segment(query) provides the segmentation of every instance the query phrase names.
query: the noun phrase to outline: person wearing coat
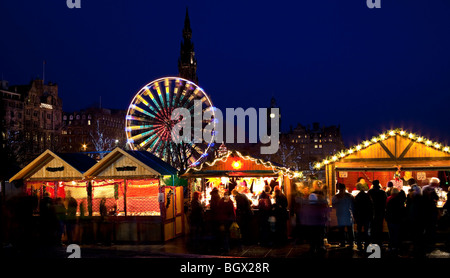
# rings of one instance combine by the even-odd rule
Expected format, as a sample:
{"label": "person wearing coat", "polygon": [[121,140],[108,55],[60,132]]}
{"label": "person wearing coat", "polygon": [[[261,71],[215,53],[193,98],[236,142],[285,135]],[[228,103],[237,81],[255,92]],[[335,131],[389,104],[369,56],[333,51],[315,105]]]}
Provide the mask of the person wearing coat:
{"label": "person wearing coat", "polygon": [[[378,180],[374,180],[372,183],[372,188],[367,192],[370,196],[372,198],[374,211],[373,220],[371,224],[371,242],[379,245],[380,246],[382,245],[383,235],[383,226],[385,215],[385,209],[386,205],[387,193],[383,190],[381,188],[380,184]],[[389,183],[393,185],[392,182]]]}
{"label": "person wearing coat", "polygon": [[311,255],[322,255],[326,250],[324,245],[325,229],[328,218],[329,209],[326,201],[315,193],[311,193],[306,201],[303,206],[301,213],[301,220],[306,230],[307,237],[310,247],[309,251]]}
{"label": "person wearing coat", "polygon": [[348,248],[353,248],[354,237],[353,228],[353,219],[354,201],[354,197],[350,194],[346,192],[346,188],[345,184],[339,183],[337,186],[339,191],[332,199],[332,206],[336,211],[337,222],[340,234],[340,244],[343,248],[345,246],[346,238],[349,244]]}
{"label": "person wearing coat", "polygon": [[387,198],[386,207],[386,221],[388,226],[389,234],[389,249],[392,253],[393,256],[397,256],[400,247],[401,239],[401,228],[406,216],[406,210],[405,205],[406,199],[406,195],[404,191],[397,188],[392,188],[391,195]]}
{"label": "person wearing coat", "polygon": [[275,198],[275,202],[273,205],[273,212],[276,220],[275,235],[275,239],[278,243],[283,244],[287,242],[287,221],[289,217],[288,212],[288,202],[286,196],[282,192],[279,186],[275,186],[274,190]]}
{"label": "person wearing coat", "polygon": [[373,219],[373,203],[371,197],[363,190],[366,189],[362,185],[358,183],[356,188],[360,192],[355,196],[354,203],[354,218],[356,225],[357,232],[356,236],[356,240],[357,246],[360,251],[364,250],[362,246],[364,241],[366,247],[368,244],[368,231],[370,226]]}
{"label": "person wearing coat", "polygon": [[230,230],[231,225],[236,219],[236,214],[233,202],[230,198],[230,193],[227,189],[224,193],[224,197],[219,201],[218,208],[218,217],[220,228],[221,239],[223,246],[222,246],[225,251],[229,251],[230,245],[229,246]]}

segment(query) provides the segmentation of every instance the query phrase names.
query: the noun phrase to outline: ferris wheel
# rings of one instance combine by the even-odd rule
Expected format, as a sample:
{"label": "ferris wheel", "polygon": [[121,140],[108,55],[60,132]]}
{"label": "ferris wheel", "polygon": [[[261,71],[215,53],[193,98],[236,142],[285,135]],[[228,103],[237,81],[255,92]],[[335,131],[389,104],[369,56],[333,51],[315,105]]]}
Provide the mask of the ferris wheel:
{"label": "ferris wheel", "polygon": [[[214,108],[210,99],[202,89],[194,83],[188,80],[177,77],[165,77],[153,81],[144,86],[137,92],[128,108],[125,127],[127,138],[127,142],[131,150],[145,150],[150,152],[167,162],[176,168],[185,168],[195,166],[204,161],[211,152],[214,145],[214,130],[206,143],[203,139],[201,143],[184,142],[176,143],[172,137],[172,131],[175,125],[181,121],[176,114],[175,108],[186,108],[192,113],[200,108],[198,104],[201,100],[201,110],[202,114],[208,110],[212,115],[211,120],[202,120],[202,129],[209,124],[215,127],[214,115]],[[194,121],[191,121],[191,138],[193,138],[195,129],[199,128],[198,124],[194,126]],[[196,109],[194,103],[198,99],[197,103]],[[174,118],[179,120],[171,120]]]}

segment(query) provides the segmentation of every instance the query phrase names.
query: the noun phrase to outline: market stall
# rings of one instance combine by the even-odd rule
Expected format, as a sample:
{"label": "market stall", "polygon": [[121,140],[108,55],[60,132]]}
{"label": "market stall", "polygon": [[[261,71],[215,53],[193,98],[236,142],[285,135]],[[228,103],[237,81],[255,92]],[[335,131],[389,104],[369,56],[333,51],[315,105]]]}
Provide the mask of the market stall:
{"label": "market stall", "polygon": [[[213,188],[218,188],[220,197],[223,197],[225,190],[231,192],[235,188],[240,194],[245,194],[252,203],[255,216],[251,222],[253,229],[252,233],[256,236],[258,231],[258,221],[257,219],[258,211],[257,207],[259,194],[263,191],[265,186],[269,185],[272,189],[278,185],[286,196],[290,206],[291,195],[293,191],[293,178],[301,177],[302,173],[296,172],[277,164],[265,160],[244,155],[237,151],[228,151],[221,156],[210,162],[205,162],[197,167],[191,168],[181,176],[188,179],[189,192],[199,191],[203,193],[201,202],[205,205],[208,219],[209,205]],[[232,195],[230,197],[235,207],[237,206]]]}
{"label": "market stall", "polygon": [[381,134],[348,149],[340,151],[315,164],[315,169],[325,169],[326,183],[330,191],[331,196],[336,194],[336,182],[345,184],[350,192],[354,193],[357,182],[366,183],[369,188],[374,180],[379,180],[382,187],[386,188],[388,182],[392,182],[394,186],[403,189],[407,194],[409,189],[407,181],[413,177],[419,186],[429,185],[429,179],[433,177],[439,177],[441,181],[441,186],[437,191],[440,198],[437,206],[442,206],[446,200],[447,176],[450,170],[450,147],[417,134],[400,129],[394,129]]}
{"label": "market stall", "polygon": [[264,185],[270,185],[273,190],[274,186],[279,185],[282,189],[284,194],[287,196],[291,194],[291,179],[295,177],[299,177],[303,174],[291,170],[275,163],[261,159],[243,155],[237,151],[230,151],[211,162],[206,162],[196,167],[189,168],[187,172],[181,176],[187,178],[190,190],[190,192],[197,191],[203,192],[203,201],[208,207],[210,196],[210,192],[216,186],[222,194],[226,190],[232,191],[234,188],[240,193],[244,193],[256,206],[257,202],[257,197],[264,189]]}
{"label": "market stall", "polygon": [[145,151],[127,151],[116,148],[85,173],[85,178],[89,180],[88,193],[93,215],[98,215],[102,201],[111,215],[115,216],[115,241],[132,241],[147,242],[168,240],[184,233],[183,188],[174,184],[176,180],[177,170],[152,154]]}
{"label": "market stall", "polygon": [[11,178],[9,182],[23,182],[23,190],[29,195],[37,197],[38,201],[42,199],[44,195],[48,196],[53,199],[60,198],[65,201],[70,196],[76,200],[78,205],[77,213],[80,214],[80,208],[87,199],[87,193],[86,188],[87,182],[84,178],[84,173],[91,167],[96,164],[95,160],[85,155],[78,153],[55,153],[49,150],[48,149]]}

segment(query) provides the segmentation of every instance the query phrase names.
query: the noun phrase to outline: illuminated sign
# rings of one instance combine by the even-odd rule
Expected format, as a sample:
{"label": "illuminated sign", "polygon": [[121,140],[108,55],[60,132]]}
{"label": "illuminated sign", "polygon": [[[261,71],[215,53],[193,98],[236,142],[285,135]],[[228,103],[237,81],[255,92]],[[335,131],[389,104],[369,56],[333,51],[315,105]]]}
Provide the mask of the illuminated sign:
{"label": "illuminated sign", "polygon": [[44,103],[41,103],[40,106],[40,108],[51,109],[49,110],[53,109],[52,105]]}

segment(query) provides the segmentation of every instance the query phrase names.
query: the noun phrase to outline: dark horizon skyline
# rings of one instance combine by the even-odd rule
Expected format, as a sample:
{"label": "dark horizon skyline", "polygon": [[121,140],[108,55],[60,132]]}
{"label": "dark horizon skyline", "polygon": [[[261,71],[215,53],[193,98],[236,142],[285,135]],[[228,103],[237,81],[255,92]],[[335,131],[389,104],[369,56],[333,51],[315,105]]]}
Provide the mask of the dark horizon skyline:
{"label": "dark horizon skyline", "polygon": [[94,3],[82,0],[82,9],[68,9],[63,1],[49,3],[45,2],[4,0],[0,4],[0,8],[4,13],[0,20],[7,43],[0,45],[0,73],[11,85],[28,83],[31,79],[42,75],[42,62],[46,61],[45,82],[51,81],[58,84],[64,111],[80,110],[100,101],[105,108],[126,109],[134,95],[144,84],[161,77],[178,75],[177,63],[180,53],[185,12],[188,6],[194,47],[198,64],[199,86],[203,88],[218,108],[233,107],[269,107],[271,98],[275,97],[281,110],[283,132],[299,124],[339,125],[346,145],[359,143],[391,128],[401,128],[450,145],[450,129],[448,111],[450,99],[450,39],[448,35],[450,27],[450,3],[420,0],[383,2],[381,9],[368,9],[363,0],[344,3],[326,0],[307,3],[287,2],[276,5],[270,1],[213,3],[206,1],[145,2],[101,1]]}

